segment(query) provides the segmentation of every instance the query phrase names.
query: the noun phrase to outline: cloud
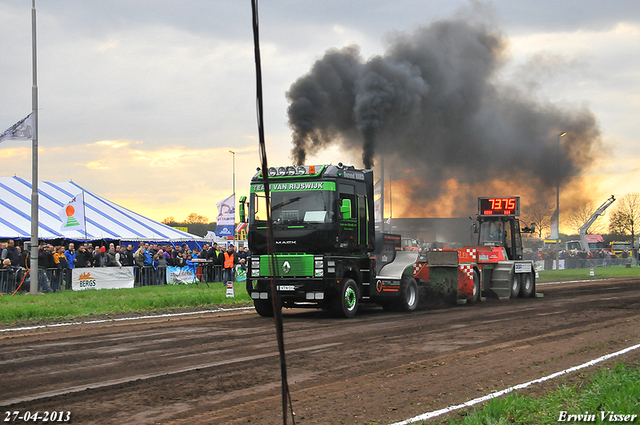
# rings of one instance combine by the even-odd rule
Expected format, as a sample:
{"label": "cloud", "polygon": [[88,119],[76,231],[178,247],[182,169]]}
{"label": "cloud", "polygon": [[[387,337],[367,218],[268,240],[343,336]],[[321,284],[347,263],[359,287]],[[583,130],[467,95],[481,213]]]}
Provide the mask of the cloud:
{"label": "cloud", "polygon": [[120,141],[102,140],[104,141],[99,141],[95,143],[95,145],[99,145],[111,147],[116,149],[122,147],[127,146],[132,142],[126,141]]}
{"label": "cloud", "polygon": [[[133,2],[125,0],[67,0],[63,2],[38,2],[40,179],[54,181],[73,179],[97,192],[161,215],[180,216],[184,204],[202,205],[201,215],[215,216],[215,201],[224,198],[231,188],[231,156],[227,150],[236,150],[238,190],[244,190],[258,163],[255,151],[243,151],[256,145],[255,80],[249,3],[235,0],[191,0],[188,7],[176,1]],[[614,164],[622,157],[639,159],[640,141],[637,58],[628,52],[639,51],[640,1],[618,0],[614,7],[601,1],[584,0],[577,9],[574,3],[543,0],[493,0],[493,7],[508,34],[509,52],[520,69],[512,68],[510,76],[526,76],[522,71],[532,64],[542,77],[534,88],[537,97],[572,108],[583,107],[593,111],[607,141],[617,146],[608,162]],[[427,2],[423,0],[369,1],[301,0],[261,2],[260,13],[267,148],[270,164],[287,164],[292,135],[287,125],[285,91],[329,48],[358,44],[363,61],[382,53],[397,32],[406,32],[453,13],[469,1]],[[0,0],[0,49],[4,58],[0,73],[0,90],[3,94],[0,122],[8,127],[31,110],[31,38],[30,3]],[[1,144],[0,167],[6,174],[30,175],[30,148],[22,144]],[[335,147],[309,156],[312,163],[360,161],[359,153]],[[158,208],[158,196],[176,199],[176,210],[166,214],[170,204]]]}
{"label": "cloud", "polygon": [[92,161],[88,163],[87,162],[86,167],[93,170],[108,170],[111,168],[110,167],[102,165],[101,165],[100,161]]}

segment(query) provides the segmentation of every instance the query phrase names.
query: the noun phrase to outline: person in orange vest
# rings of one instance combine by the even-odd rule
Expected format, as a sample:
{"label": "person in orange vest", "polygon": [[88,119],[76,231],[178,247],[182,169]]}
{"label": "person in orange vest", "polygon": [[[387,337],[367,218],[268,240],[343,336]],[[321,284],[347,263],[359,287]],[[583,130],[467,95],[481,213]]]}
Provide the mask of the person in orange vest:
{"label": "person in orange vest", "polygon": [[225,276],[225,282],[229,282],[229,281],[233,282],[235,278],[235,266],[237,263],[237,256],[235,253],[235,246],[232,244],[230,244],[227,251],[224,252],[224,262],[223,264]]}

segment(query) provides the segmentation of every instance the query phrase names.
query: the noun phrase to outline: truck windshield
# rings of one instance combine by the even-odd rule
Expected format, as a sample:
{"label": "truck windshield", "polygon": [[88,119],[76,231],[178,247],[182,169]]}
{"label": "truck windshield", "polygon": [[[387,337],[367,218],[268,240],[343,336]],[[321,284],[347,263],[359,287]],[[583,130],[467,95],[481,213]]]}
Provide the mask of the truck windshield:
{"label": "truck windshield", "polygon": [[504,223],[499,221],[484,221],[480,223],[480,245],[485,246],[503,246],[507,235],[506,234]]}
{"label": "truck windshield", "polygon": [[[329,223],[333,222],[334,214],[332,208],[333,191],[319,190],[310,190],[308,191],[275,191],[270,193],[271,197],[271,218],[274,224],[293,225],[301,225],[307,223]],[[255,221],[266,221],[266,201],[264,192],[256,192],[251,195],[250,212]]]}

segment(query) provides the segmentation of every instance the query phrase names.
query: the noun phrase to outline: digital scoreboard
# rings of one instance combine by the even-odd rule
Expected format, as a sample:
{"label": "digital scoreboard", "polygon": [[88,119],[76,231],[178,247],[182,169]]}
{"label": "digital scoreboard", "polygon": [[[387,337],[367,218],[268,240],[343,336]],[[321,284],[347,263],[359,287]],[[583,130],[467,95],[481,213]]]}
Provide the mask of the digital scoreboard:
{"label": "digital scoreboard", "polygon": [[520,197],[506,197],[504,198],[479,198],[479,215],[484,216],[520,216]]}

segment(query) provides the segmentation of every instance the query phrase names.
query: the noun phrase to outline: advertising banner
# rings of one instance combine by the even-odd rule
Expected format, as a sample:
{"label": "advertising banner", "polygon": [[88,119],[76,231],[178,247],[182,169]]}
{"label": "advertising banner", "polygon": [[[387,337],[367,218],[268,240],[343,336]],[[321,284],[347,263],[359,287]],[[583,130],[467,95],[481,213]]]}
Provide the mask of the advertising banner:
{"label": "advertising banner", "polygon": [[106,267],[104,268],[74,268],[72,274],[72,289],[75,291],[91,289],[109,289],[130,288],[134,288],[134,274],[133,267]]}
{"label": "advertising banner", "polygon": [[194,267],[188,266],[180,267],[170,266],[166,266],[166,280],[168,285],[184,284],[197,283],[198,279]]}
{"label": "advertising banner", "polygon": [[216,227],[215,232],[218,237],[227,236],[234,237],[235,223],[235,194],[215,204],[219,212],[216,221]]}
{"label": "advertising banner", "polygon": [[62,222],[60,231],[64,231],[77,230],[82,232],[86,232],[86,226],[84,210],[85,210],[84,195],[84,191],[71,199],[58,213],[59,216]]}

